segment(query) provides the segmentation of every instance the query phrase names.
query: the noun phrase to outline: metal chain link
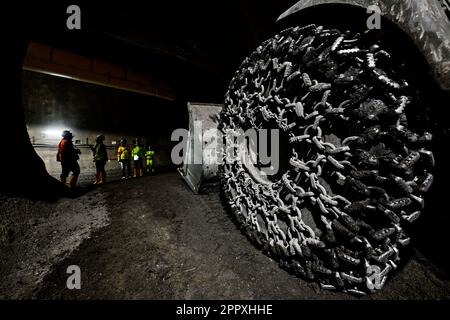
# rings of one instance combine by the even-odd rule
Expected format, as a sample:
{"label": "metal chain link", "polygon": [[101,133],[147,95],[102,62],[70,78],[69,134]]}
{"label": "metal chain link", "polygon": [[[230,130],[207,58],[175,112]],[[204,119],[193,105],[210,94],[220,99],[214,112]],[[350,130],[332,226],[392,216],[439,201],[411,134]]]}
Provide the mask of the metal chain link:
{"label": "metal chain link", "polygon": [[266,184],[255,181],[241,162],[224,163],[220,168],[223,187],[229,204],[246,234],[267,252],[279,259],[281,265],[308,279],[317,281],[324,289],[338,289],[355,294],[364,294],[382,287],[391,271],[396,269],[400,259],[399,247],[407,245],[410,241],[402,227],[403,222],[411,222],[418,218],[423,207],[423,195],[430,187],[434,178],[428,169],[434,165],[433,154],[424,148],[432,138],[428,132],[415,133],[408,129],[406,112],[413,99],[407,95],[409,85],[389,69],[390,55],[375,44],[367,48],[361,36],[310,26],[286,29],[263,43],[241,65],[230,84],[219,126],[229,143],[233,143],[230,133],[243,128],[278,128],[288,137],[289,167],[276,181]]}

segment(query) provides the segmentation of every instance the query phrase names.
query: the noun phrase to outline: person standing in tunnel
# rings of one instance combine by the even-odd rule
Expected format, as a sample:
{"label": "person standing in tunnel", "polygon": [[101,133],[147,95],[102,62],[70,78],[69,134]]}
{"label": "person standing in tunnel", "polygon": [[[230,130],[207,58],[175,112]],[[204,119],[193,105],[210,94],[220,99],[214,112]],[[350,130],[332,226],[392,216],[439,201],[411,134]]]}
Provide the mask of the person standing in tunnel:
{"label": "person standing in tunnel", "polygon": [[143,175],[143,160],[145,156],[145,151],[140,138],[136,138],[134,142],[134,145],[132,149],[132,155],[134,162],[134,173],[133,177],[139,177]]}
{"label": "person standing in tunnel", "polygon": [[150,145],[149,144],[146,153],[145,151],[146,165],[146,173],[149,174],[153,174],[154,172],[154,159],[153,161],[154,153],[156,153],[152,150]]}
{"label": "person standing in tunnel", "polygon": [[58,146],[57,161],[61,163],[62,171],[60,176],[60,180],[63,184],[67,185],[67,178],[71,171],[72,172],[72,176],[68,184],[72,189],[76,186],[79,174],[80,174],[80,167],[78,163],[79,158],[80,150],[75,148],[72,141],[73,135],[69,130],[65,130],[62,134],[62,138]]}
{"label": "person standing in tunnel", "polygon": [[[117,152],[117,156],[118,160],[120,163],[121,169],[122,179],[126,179],[131,178],[131,148],[128,144],[126,139],[122,139],[120,142],[120,145]],[[127,170],[127,176],[125,175]]]}
{"label": "person standing in tunnel", "polygon": [[106,182],[106,175],[105,166],[108,160],[108,156],[106,147],[104,143],[105,137],[104,135],[98,135],[96,138],[96,142],[95,146],[90,146],[93,153],[96,169],[96,173],[95,180],[94,184],[98,185]]}

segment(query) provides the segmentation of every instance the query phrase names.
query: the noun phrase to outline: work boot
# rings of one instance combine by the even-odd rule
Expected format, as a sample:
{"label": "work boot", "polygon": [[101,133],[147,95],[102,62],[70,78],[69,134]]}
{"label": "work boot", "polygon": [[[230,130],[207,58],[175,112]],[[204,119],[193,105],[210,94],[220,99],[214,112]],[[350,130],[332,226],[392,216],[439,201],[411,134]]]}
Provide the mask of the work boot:
{"label": "work boot", "polygon": [[78,176],[72,176],[70,181],[69,184],[71,188],[75,188],[78,180]]}
{"label": "work boot", "polygon": [[66,177],[64,177],[60,176],[60,177],[61,184],[62,182],[65,186],[67,183]]}
{"label": "work boot", "polygon": [[100,184],[102,184],[106,183],[106,173],[102,173],[100,177],[101,177],[101,181]]}
{"label": "work boot", "polygon": [[96,174],[95,177],[95,182],[92,184],[96,185],[100,184],[100,174]]}
{"label": "work boot", "polygon": [[137,176],[137,170],[135,169],[133,169],[133,178],[136,178]]}

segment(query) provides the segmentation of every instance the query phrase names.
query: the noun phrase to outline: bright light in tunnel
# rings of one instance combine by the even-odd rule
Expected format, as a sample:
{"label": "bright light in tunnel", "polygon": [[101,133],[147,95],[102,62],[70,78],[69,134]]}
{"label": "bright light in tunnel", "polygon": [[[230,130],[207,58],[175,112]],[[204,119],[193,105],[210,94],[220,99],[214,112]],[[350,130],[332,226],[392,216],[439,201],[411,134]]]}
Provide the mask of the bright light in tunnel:
{"label": "bright light in tunnel", "polygon": [[54,138],[56,139],[57,138],[61,137],[62,132],[68,129],[58,128],[49,128],[42,131],[42,132],[46,137],[51,139]]}
{"label": "bright light in tunnel", "polygon": [[65,78],[70,79],[74,79],[73,77],[68,75],[58,73],[48,72],[44,72],[47,74],[52,76]]}

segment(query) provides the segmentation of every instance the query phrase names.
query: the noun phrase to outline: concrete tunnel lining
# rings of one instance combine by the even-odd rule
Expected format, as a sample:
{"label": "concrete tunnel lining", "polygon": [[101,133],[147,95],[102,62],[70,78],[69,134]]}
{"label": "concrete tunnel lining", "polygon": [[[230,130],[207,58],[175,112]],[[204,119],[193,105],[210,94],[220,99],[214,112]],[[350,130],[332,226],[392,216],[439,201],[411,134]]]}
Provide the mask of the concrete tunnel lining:
{"label": "concrete tunnel lining", "polygon": [[[23,102],[28,131],[32,144],[45,163],[48,172],[57,179],[61,170],[60,163],[55,161],[56,148],[60,140],[61,131],[69,128],[75,136],[73,140],[76,147],[82,151],[79,162],[81,169],[83,180],[91,180],[94,173],[94,166],[92,160],[92,153],[88,146],[93,144],[97,135],[101,133],[106,136],[105,145],[107,146],[109,161],[106,166],[107,171],[111,173],[109,181],[119,178],[120,166],[117,160],[116,151],[121,139],[127,139],[130,145],[136,137],[141,137],[143,145],[150,145],[155,152],[154,159],[155,169],[160,172],[173,169],[173,165],[170,160],[171,143],[170,138],[171,132],[177,128],[185,125],[180,119],[186,112],[184,106],[178,103],[169,101],[143,94],[96,85],[29,71],[23,71]],[[180,115],[174,117],[174,112]]]}
{"label": "concrete tunnel lining", "polygon": [[[167,129],[166,137],[159,137],[156,130],[161,128],[157,125],[158,118],[164,122],[170,118],[168,114],[177,104],[171,105],[167,102],[161,105],[160,101],[136,94],[115,89],[105,88],[90,84],[84,85],[77,81],[60,78],[22,70],[21,63],[18,58],[15,69],[10,71],[16,73],[17,87],[13,90],[7,90],[10,94],[15,92],[18,101],[10,100],[16,109],[10,113],[8,124],[12,128],[7,130],[13,140],[10,145],[21,146],[14,151],[21,151],[20,162],[14,162],[18,168],[27,168],[12,172],[8,170],[4,186],[6,191],[27,193],[57,194],[64,191],[57,182],[48,175],[49,171],[55,178],[59,175],[60,167],[54,158],[56,146],[60,139],[60,133],[56,133],[57,127],[61,130],[66,129],[73,129],[76,136],[74,141],[84,149],[81,161],[83,169],[88,170],[93,166],[91,152],[85,145],[94,142],[95,136],[101,132],[108,135],[107,143],[111,160],[115,160],[115,150],[121,138],[126,138],[131,142],[136,137],[155,134],[156,138],[152,141],[144,140],[151,144],[166,143],[165,139],[170,136],[170,125]],[[164,145],[159,155],[158,161],[161,167],[170,166],[169,156],[167,151],[171,145]],[[40,134],[46,127],[54,130],[51,139],[40,139]],[[120,114],[120,102],[125,105],[124,110],[127,114]],[[25,127],[25,133],[16,134],[18,127]],[[149,132],[145,132],[152,124],[158,126]],[[42,105],[42,99],[49,100],[49,106]],[[133,120],[133,112],[140,114],[137,118]],[[27,43],[23,42],[22,55]],[[26,179],[18,178],[21,174],[25,175]],[[130,117],[121,123],[120,118],[126,118]],[[81,101],[73,101],[75,96]],[[44,156],[45,163],[39,156]],[[38,148],[36,154],[34,143]],[[105,117],[108,121],[101,121]],[[146,112],[145,108],[152,110]],[[116,165],[115,161],[111,165]]]}
{"label": "concrete tunnel lining", "polygon": [[[166,145],[169,140],[171,125],[161,128],[159,122],[166,123],[174,109],[185,110],[177,106],[178,102],[168,100],[158,94],[158,91],[146,92],[134,89],[124,81],[122,87],[117,87],[108,81],[95,83],[81,79],[66,79],[53,75],[46,75],[41,69],[37,72],[27,71],[35,58],[29,55],[31,44],[36,55],[36,44],[24,41],[15,41],[10,53],[15,59],[8,69],[8,76],[15,80],[8,83],[11,88],[6,91],[5,101],[9,101],[12,107],[8,110],[8,122],[3,127],[6,136],[11,145],[18,146],[13,151],[20,154],[15,161],[15,167],[23,169],[7,170],[2,189],[6,192],[20,193],[30,195],[56,195],[66,192],[48,173],[55,177],[59,176],[60,166],[54,159],[53,151],[60,139],[60,133],[53,133],[53,141],[39,140],[39,124],[44,128],[55,130],[72,129],[78,137],[74,141],[85,149],[82,156],[83,169],[92,169],[91,152],[86,144],[93,143],[97,134],[102,133],[109,134],[107,142],[111,160],[116,160],[115,150],[121,138],[127,138],[130,144],[135,137],[154,135],[154,140],[143,139],[146,143],[162,145],[163,150],[159,150],[156,161],[160,167],[170,167],[170,145]],[[53,105],[46,108],[42,104],[42,99],[49,100]],[[47,70],[56,69],[50,62],[43,67]],[[125,115],[120,114],[119,102],[124,105]],[[132,74],[132,69],[124,73],[137,79],[143,79]],[[118,163],[113,162],[111,166],[118,172]],[[100,120],[104,117],[109,118],[109,125]],[[157,129],[165,131],[165,136],[158,134]],[[80,107],[83,111],[84,117],[78,116]],[[145,129],[153,125],[155,128],[150,132]],[[37,154],[33,144],[40,145]],[[174,121],[175,126],[184,126],[178,121]],[[76,96],[81,96],[80,101],[73,101]],[[130,116],[120,124],[120,118]],[[108,128],[112,123],[114,128],[112,132]],[[118,129],[117,121],[123,128]],[[44,156],[44,162],[38,155]],[[43,110],[51,108],[51,112]],[[28,66],[23,65],[24,59]],[[76,70],[72,65],[71,70]],[[97,99],[97,94],[102,99]]]}

